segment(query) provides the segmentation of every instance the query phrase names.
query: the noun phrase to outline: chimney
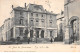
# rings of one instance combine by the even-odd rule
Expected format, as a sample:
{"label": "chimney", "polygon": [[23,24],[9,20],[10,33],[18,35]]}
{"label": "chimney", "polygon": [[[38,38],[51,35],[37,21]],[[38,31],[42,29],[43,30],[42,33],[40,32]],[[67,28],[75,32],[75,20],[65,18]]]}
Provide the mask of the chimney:
{"label": "chimney", "polygon": [[14,6],[12,4],[12,10]]}
{"label": "chimney", "polygon": [[26,8],[26,2],[25,4],[25,10]]}

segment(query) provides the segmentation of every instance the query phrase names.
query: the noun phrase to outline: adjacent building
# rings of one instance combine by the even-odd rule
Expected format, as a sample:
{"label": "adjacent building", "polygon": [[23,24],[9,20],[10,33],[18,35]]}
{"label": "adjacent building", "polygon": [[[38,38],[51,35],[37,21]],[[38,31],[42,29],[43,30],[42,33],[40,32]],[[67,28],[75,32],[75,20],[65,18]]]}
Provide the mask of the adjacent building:
{"label": "adjacent building", "polygon": [[65,43],[69,43],[68,44],[73,42],[78,41],[80,40],[80,10],[79,12],[80,8],[80,0],[65,0],[64,10],[65,20],[64,19],[65,25],[64,24],[65,28]]}
{"label": "adjacent building", "polygon": [[32,4],[28,4],[27,6],[25,2],[25,7],[19,7],[21,6],[15,7],[12,5],[12,9],[11,14],[12,18],[9,18],[4,21],[4,25],[0,27],[2,28],[0,32],[0,36],[2,36],[2,40],[4,41],[8,41],[12,38],[17,39],[19,37],[22,41],[24,37],[31,38],[31,39],[36,38],[40,39],[38,38],[44,39],[52,39],[50,38],[55,39],[53,38],[57,37],[57,26],[56,22],[57,24],[57,19],[56,18],[57,14],[55,14],[52,12],[50,12],[45,9],[44,9],[42,5]]}
{"label": "adjacent building", "polygon": [[63,43],[64,39],[64,11],[61,10],[61,13],[57,15],[57,40],[55,41],[62,41]]}

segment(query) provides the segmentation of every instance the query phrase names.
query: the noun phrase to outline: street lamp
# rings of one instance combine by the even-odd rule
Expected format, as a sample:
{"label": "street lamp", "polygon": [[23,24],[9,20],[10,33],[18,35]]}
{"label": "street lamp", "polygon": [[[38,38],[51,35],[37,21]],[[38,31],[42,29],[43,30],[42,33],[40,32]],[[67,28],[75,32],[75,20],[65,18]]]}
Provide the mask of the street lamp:
{"label": "street lamp", "polygon": [[28,25],[28,45],[30,42],[30,34],[31,26],[29,27]]}
{"label": "street lamp", "polygon": [[37,42],[37,38],[36,31],[34,29],[34,34],[33,32],[35,39],[36,37],[36,44]]}

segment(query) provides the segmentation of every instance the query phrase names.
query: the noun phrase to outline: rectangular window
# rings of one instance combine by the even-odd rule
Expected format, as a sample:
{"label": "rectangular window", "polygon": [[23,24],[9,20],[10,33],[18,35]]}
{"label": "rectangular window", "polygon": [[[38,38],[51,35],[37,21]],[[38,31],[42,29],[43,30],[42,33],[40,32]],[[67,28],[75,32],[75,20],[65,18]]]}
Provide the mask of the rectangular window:
{"label": "rectangular window", "polygon": [[19,31],[20,34],[18,35],[23,35],[23,28],[19,28],[20,33]]}
{"label": "rectangular window", "polygon": [[51,21],[50,23],[52,23]]}
{"label": "rectangular window", "polygon": [[31,22],[33,21],[32,19]]}
{"label": "rectangular window", "polygon": [[36,22],[39,22],[37,19]]}
{"label": "rectangular window", "polygon": [[20,24],[23,25],[23,19],[20,19]]}
{"label": "rectangular window", "polygon": [[33,13],[31,13],[31,16],[33,16]]}
{"label": "rectangular window", "polygon": [[36,25],[34,26],[38,26],[39,24],[39,20],[36,20]]}
{"label": "rectangular window", "polygon": [[38,17],[38,14],[36,14],[36,17]]}
{"label": "rectangular window", "polygon": [[42,16],[43,18],[43,13]]}
{"label": "rectangular window", "polygon": [[33,26],[34,26],[34,24],[33,20],[31,20],[30,25]]}
{"label": "rectangular window", "polygon": [[50,35],[52,38],[52,31],[50,31]]}
{"label": "rectangular window", "polygon": [[24,14],[22,13],[24,12],[20,12],[20,15]]}
{"label": "rectangular window", "polygon": [[9,31],[11,31],[11,39],[13,36],[13,28]]}
{"label": "rectangular window", "polygon": [[51,14],[50,17],[51,18],[52,18]]}
{"label": "rectangular window", "polygon": [[50,27],[52,27],[52,22],[50,20]]}
{"label": "rectangular window", "polygon": [[44,21],[41,22],[44,23]]}
{"label": "rectangular window", "polygon": [[46,21],[43,19],[40,20],[44,23]]}

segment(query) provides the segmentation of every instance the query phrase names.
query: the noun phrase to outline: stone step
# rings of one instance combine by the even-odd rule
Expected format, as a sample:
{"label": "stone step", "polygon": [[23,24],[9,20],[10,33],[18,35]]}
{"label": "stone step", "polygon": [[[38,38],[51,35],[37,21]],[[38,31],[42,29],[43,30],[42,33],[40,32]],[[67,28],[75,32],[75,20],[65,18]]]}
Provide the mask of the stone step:
{"label": "stone step", "polygon": [[80,41],[75,41],[75,42],[71,44],[75,44],[80,45]]}

